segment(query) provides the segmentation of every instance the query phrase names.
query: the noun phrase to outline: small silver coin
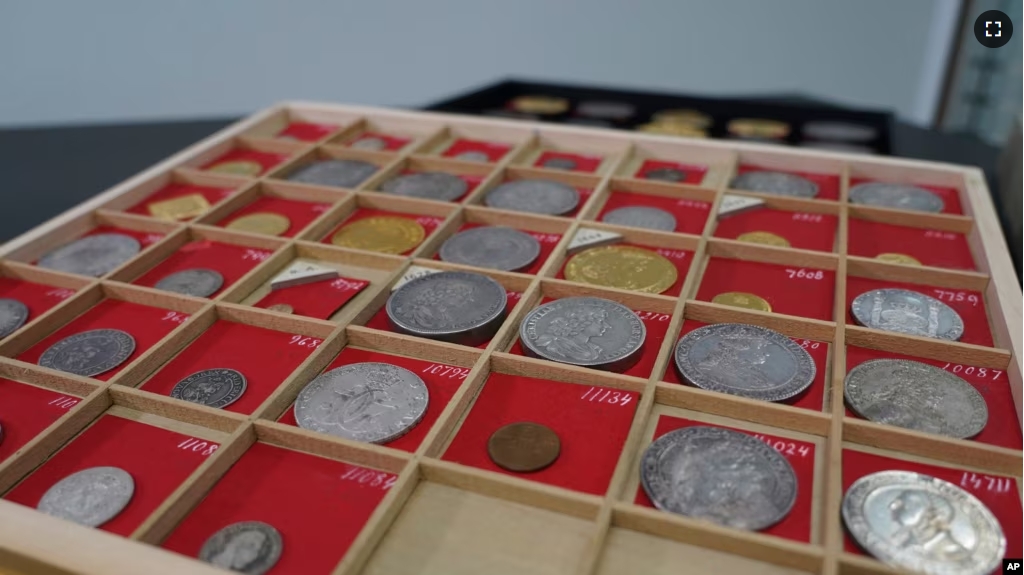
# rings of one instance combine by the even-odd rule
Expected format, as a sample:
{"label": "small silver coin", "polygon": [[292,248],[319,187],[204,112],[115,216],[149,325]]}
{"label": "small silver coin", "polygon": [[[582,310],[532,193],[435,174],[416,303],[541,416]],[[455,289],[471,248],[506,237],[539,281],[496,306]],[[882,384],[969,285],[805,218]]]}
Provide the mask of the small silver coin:
{"label": "small silver coin", "polygon": [[545,168],[567,170],[574,170],[578,167],[578,163],[574,160],[570,158],[558,157],[545,159],[542,165]]}
{"label": "small silver coin", "polygon": [[937,213],[942,212],[945,206],[944,200],[934,192],[915,186],[907,184],[876,182],[865,182],[852,187],[849,193],[849,201],[853,203],[905,210]]}
{"label": "small silver coin", "polygon": [[429,392],[421,378],[409,370],[388,363],[367,362],[347,365],[325,372],[307,384],[299,394],[294,409],[299,427],[350,440],[381,444],[393,441],[413,428],[423,416],[429,403]]}
{"label": "small silver coin", "polygon": [[684,171],[676,168],[666,167],[657,168],[646,171],[642,177],[645,179],[651,180],[671,182],[679,182],[684,181],[687,177],[687,173]]}
{"label": "small silver coin", "polygon": [[877,150],[867,146],[841,142],[819,141],[808,140],[797,145],[801,147],[848,153],[871,154],[877,154]]}
{"label": "small silver coin", "polygon": [[857,322],[865,327],[910,335],[957,341],[963,335],[964,325],[962,318],[951,307],[932,297],[910,290],[891,288],[884,288],[861,293],[853,301],[851,307],[852,315]]}
{"label": "small silver coin", "polygon": [[623,371],[634,364],[641,358],[646,335],[646,327],[638,315],[624,305],[607,299],[592,297],[572,297],[556,300],[542,305],[529,312],[520,325],[519,334],[525,354],[567,364],[613,371]]}
{"label": "small silver coin", "polygon": [[891,470],[874,473],[860,478],[851,485],[844,496],[841,511],[845,526],[856,542],[870,554],[888,565],[918,573],[942,575],[986,575],[999,568],[1008,544],[999,522],[989,509],[973,495],[951,483],[923,474],[906,471]]}
{"label": "small silver coin", "polygon": [[192,374],[178,382],[170,393],[170,397],[215,408],[223,408],[236,402],[245,392],[247,388],[247,380],[243,374],[233,369],[223,368],[203,370]]}
{"label": "small silver coin", "polygon": [[675,363],[684,381],[702,389],[768,401],[783,401],[799,395],[811,385],[816,374],[816,365],[807,351],[787,336],[773,330],[759,326],[733,323],[723,323],[700,327],[688,333],[678,342],[675,352]]}
{"label": "small silver coin", "polygon": [[381,185],[380,190],[387,193],[403,196],[445,201],[455,201],[464,195],[468,189],[468,185],[466,181],[455,175],[443,172],[421,172],[394,177]]}
{"label": "small silver coin", "polygon": [[136,341],[129,333],[115,329],[98,329],[78,333],[60,340],[47,349],[40,357],[38,364],[44,367],[87,377],[98,375],[114,369],[126,361],[136,349]]}
{"label": "small silver coin", "polygon": [[377,165],[364,161],[343,159],[345,160],[320,160],[302,167],[286,176],[289,181],[311,184],[348,188],[356,187],[375,173],[378,169]]}
{"label": "small silver coin", "polygon": [[599,118],[611,120],[626,120],[633,116],[636,112],[636,106],[625,102],[603,101],[585,101],[579,103],[576,108],[576,113],[593,118]]}
{"label": "small silver coin", "polygon": [[157,289],[190,296],[203,298],[208,297],[220,290],[224,283],[224,278],[219,272],[209,269],[195,268],[185,270],[168,275],[157,282],[154,287]]}
{"label": "small silver coin", "polygon": [[8,298],[0,298],[0,339],[9,335],[24,325],[28,318],[29,314],[29,309],[25,304],[17,300]]}
{"label": "small silver coin", "polygon": [[497,331],[506,316],[507,296],[505,288],[490,277],[477,273],[458,271],[446,271],[420,277],[409,282],[391,294],[385,306],[390,325],[397,332],[443,341],[472,346],[487,342]]}
{"label": "small silver coin", "polygon": [[800,176],[788,173],[768,171],[750,171],[736,176],[730,184],[730,188],[768,194],[806,198],[813,198],[817,196],[820,190],[816,183]]}
{"label": "small silver coin", "polygon": [[867,125],[833,121],[812,121],[802,125],[802,134],[806,137],[823,140],[827,140],[851,142],[868,142],[875,139],[879,133],[877,129]]}
{"label": "small silver coin", "polygon": [[128,472],[116,467],[92,467],[69,475],[50,487],[39,501],[37,509],[45,514],[71,521],[78,524],[91,527],[99,527],[115,517],[129,504],[134,492],[134,480]]}
{"label": "small silver coin", "polygon": [[983,396],[969,383],[948,371],[916,361],[893,359],[877,359],[863,362],[850,371],[845,379],[844,394],[847,405],[860,416],[874,422],[962,439],[973,437],[983,430],[988,420],[987,405]]}
{"label": "small silver coin", "polygon": [[797,477],[790,463],[776,450],[765,442],[745,433],[716,427],[692,426],[672,431],[658,438],[645,451],[639,464],[642,487],[658,509],[712,522],[729,527],[754,531],[765,529],[785,518],[795,503],[798,490]]}
{"label": "small silver coin", "polygon": [[443,261],[505,271],[515,271],[531,265],[539,256],[541,247],[539,241],[531,235],[512,228],[496,226],[481,226],[457,233],[444,242],[439,251],[439,256]]}
{"label": "small silver coin", "polygon": [[677,224],[677,220],[671,213],[657,208],[642,206],[628,206],[609,211],[602,217],[602,221],[611,224],[663,231],[675,231]]}
{"label": "small silver coin", "polygon": [[49,252],[38,261],[37,266],[58,271],[94,277],[104,276],[139,253],[141,249],[141,243],[134,238],[126,235],[114,233],[106,233],[87,236]]}
{"label": "small silver coin", "polygon": [[198,556],[200,560],[218,567],[248,575],[263,575],[270,571],[279,560],[283,550],[283,540],[279,531],[269,524],[257,521],[246,521],[229,525],[214,533],[203,545]]}
{"label": "small silver coin", "polygon": [[364,150],[379,151],[387,149],[388,144],[384,139],[377,137],[363,137],[349,144],[351,148]]}
{"label": "small silver coin", "polygon": [[570,186],[556,181],[537,179],[524,179],[504,183],[488,192],[484,201],[487,206],[494,208],[551,215],[562,215],[571,212],[578,206],[580,198],[578,191]]}
{"label": "small silver coin", "polygon": [[490,156],[485,152],[473,150],[467,150],[469,151],[464,151],[454,156],[455,159],[466,161],[479,162],[490,162]]}

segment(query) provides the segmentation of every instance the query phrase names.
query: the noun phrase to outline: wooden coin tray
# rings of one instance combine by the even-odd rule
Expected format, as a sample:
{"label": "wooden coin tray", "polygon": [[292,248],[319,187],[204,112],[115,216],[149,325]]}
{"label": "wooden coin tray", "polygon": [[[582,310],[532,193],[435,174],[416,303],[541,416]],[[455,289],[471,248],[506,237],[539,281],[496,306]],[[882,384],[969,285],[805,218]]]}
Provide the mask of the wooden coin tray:
{"label": "wooden coin tray", "polygon": [[[244,519],[268,520],[285,535],[284,554],[274,573],[388,574],[677,573],[680,565],[722,573],[888,574],[896,572],[849,544],[839,512],[844,490],[855,478],[879,469],[916,469],[948,479],[981,497],[1002,522],[1012,556],[1021,554],[1021,294],[980,170],[970,167],[571,127],[327,104],[287,103],[246,119],[0,248],[0,296],[17,297],[31,306],[27,324],[0,342],[0,417],[6,436],[0,447],[0,566],[14,573],[211,574],[222,572],[194,559],[202,542],[222,524]],[[762,532],[739,531],[652,509],[639,486],[638,462],[649,442],[676,425],[716,425],[748,432],[796,460],[801,502],[788,519]],[[819,372],[809,391],[790,402],[770,403],[680,385],[672,354],[679,337],[700,324],[745,322],[776,329],[809,349]],[[989,425],[976,438],[959,440],[868,422],[847,411],[843,398],[844,377],[856,364],[874,357],[911,357],[956,373],[980,390],[989,405]],[[419,373],[432,395],[426,417],[405,436],[383,446],[344,440],[296,427],[291,407],[302,388],[324,370],[358,361],[387,361]],[[606,297],[639,311],[650,331],[639,367],[613,374],[523,356],[517,343],[519,322],[544,301],[576,296]],[[511,294],[507,316],[492,339],[476,348],[393,333],[383,308],[393,288],[413,267],[484,272]],[[650,295],[572,282],[561,276],[570,240],[582,228],[616,232],[626,244],[686,253],[677,289]],[[98,530],[73,525],[32,510],[46,487],[73,470],[108,463],[131,469],[138,491],[126,511]],[[914,288],[951,304],[966,321],[961,342],[920,338],[861,327],[848,314],[849,302],[862,291],[883,285]],[[765,199],[764,211],[834,217],[831,245],[779,247],[743,243],[726,236],[716,215],[725,193]],[[504,225],[552,239],[550,247],[529,269],[513,272],[485,270],[435,259],[443,240],[473,225]],[[90,379],[35,365],[42,348],[73,331],[112,326],[135,335],[139,349],[120,367]],[[500,470],[486,457],[486,440],[500,424],[524,418],[542,420],[561,435],[563,454],[548,470],[519,474]],[[39,268],[33,262],[61,245],[98,230],[114,230],[147,240],[142,252],[102,278],[91,278]],[[332,267],[350,284],[341,287],[329,310],[296,309],[295,315],[266,309],[273,279],[295,261]],[[387,213],[414,219],[429,228],[425,240],[406,254],[393,255],[333,246],[330,235],[351,218]],[[482,200],[497,184],[523,178],[550,178],[584,191],[578,209],[563,218],[487,208]],[[171,399],[166,393],[180,375],[207,367],[235,367],[250,379],[249,397],[223,410]],[[849,204],[849,187],[860,180],[900,181],[946,191],[946,213],[926,214]],[[835,197],[786,198],[728,189],[728,181],[746,165],[823,177],[835,185]],[[286,238],[222,228],[242,209],[266,198],[326,206]],[[893,234],[894,251],[926,255],[944,242],[961,242],[957,256],[912,266],[876,260],[871,249],[852,249],[861,221],[935,233],[913,243]],[[474,190],[453,203],[376,192],[383,181],[401,172],[439,170],[480,179]],[[288,182],[287,173],[322,158],[364,159],[381,169],[354,189]],[[162,292],[152,286],[167,273],[201,265],[225,274],[225,287],[207,299]],[[603,224],[603,212],[626,204],[670,208],[682,224],[674,233]],[[147,204],[200,186],[211,209],[191,221],[167,222],[151,216]],[[256,178],[203,170],[230,153],[272,154],[277,161]],[[591,173],[533,167],[547,151],[602,159]],[[655,162],[704,170],[699,178],[677,183],[644,180],[640,171]],[[721,291],[753,291],[773,304],[770,314],[710,302]],[[359,150],[349,145],[366,134],[404,139],[406,144],[384,151]],[[174,261],[222,245],[232,256]],[[487,163],[455,159],[463,151],[485,151]]]}

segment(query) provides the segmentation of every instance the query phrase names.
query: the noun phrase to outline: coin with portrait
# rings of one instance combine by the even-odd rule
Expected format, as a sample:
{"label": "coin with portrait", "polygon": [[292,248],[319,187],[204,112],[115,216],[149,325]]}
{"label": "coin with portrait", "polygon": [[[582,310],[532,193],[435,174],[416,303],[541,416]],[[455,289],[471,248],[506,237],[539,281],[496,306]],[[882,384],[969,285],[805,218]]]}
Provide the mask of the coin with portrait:
{"label": "coin with portrait", "polygon": [[563,363],[613,371],[623,371],[635,363],[641,357],[647,329],[637,314],[618,302],[596,297],[570,297],[559,299],[542,305],[529,312],[520,325],[519,333],[524,352],[529,355]]}
{"label": "coin with portrait", "polygon": [[250,575],[263,575],[270,571],[278,561],[283,551],[283,539],[279,531],[269,524],[258,521],[245,521],[232,524],[222,528],[209,537],[203,545],[198,556],[200,560],[218,567]]}

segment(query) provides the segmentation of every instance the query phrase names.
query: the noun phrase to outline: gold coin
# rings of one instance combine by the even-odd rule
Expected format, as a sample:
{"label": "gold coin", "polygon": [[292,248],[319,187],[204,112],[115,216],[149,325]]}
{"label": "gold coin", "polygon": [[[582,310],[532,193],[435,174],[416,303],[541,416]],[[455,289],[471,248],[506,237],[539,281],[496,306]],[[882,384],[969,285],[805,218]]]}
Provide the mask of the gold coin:
{"label": "gold coin", "polygon": [[790,247],[790,243],[786,238],[770,232],[760,231],[754,231],[741,234],[736,239],[737,241],[783,247]]}
{"label": "gold coin", "polygon": [[653,122],[645,124],[636,127],[636,130],[641,132],[688,137],[703,138],[709,136],[705,130],[691,126],[692,125],[676,122]]}
{"label": "gold coin", "polygon": [[755,310],[759,311],[770,312],[772,311],[770,304],[764,299],[754,294],[743,292],[727,292],[716,295],[711,302],[718,304]]}
{"label": "gold coin", "polygon": [[331,239],[332,243],[337,246],[393,254],[401,254],[419,245],[425,237],[425,230],[420,224],[409,218],[389,216],[380,216],[361,219],[345,226],[336,232]]}
{"label": "gold coin", "polygon": [[151,215],[158,218],[172,221],[189,219],[203,214],[210,208],[210,204],[204,196],[200,194],[189,194],[167,200],[149,203],[147,207]]}
{"label": "gold coin", "polygon": [[564,98],[550,96],[536,95],[528,95],[515,98],[511,102],[513,109],[519,112],[547,115],[555,115],[565,112],[569,107],[569,101]]}
{"label": "gold coin", "polygon": [[207,171],[226,174],[246,176],[257,176],[263,171],[263,167],[260,163],[250,160],[237,160],[233,161],[227,161],[219,163],[207,168]]}
{"label": "gold coin", "polygon": [[288,314],[294,313],[294,308],[290,305],[281,303],[283,304],[276,304],[272,305],[267,308],[268,310]]}
{"label": "gold coin", "polygon": [[727,126],[727,131],[734,136],[753,138],[778,139],[785,138],[790,132],[790,125],[784,122],[774,120],[762,119],[741,118],[730,121]]}
{"label": "gold coin", "polygon": [[695,128],[704,129],[710,127],[713,121],[710,115],[691,109],[668,109],[661,110],[652,115],[652,120],[656,123],[681,123]]}
{"label": "gold coin", "polygon": [[653,251],[641,248],[628,246],[605,246],[590,249],[573,256],[566,264],[564,274],[567,280],[590,284],[648,293],[663,293],[677,281],[678,273],[676,266],[666,258]]}
{"label": "gold coin", "polygon": [[911,256],[899,253],[882,253],[877,255],[875,259],[882,261],[907,265],[913,265],[920,266],[923,264],[918,260]]}
{"label": "gold coin", "polygon": [[275,213],[261,212],[246,215],[238,218],[230,222],[226,227],[233,230],[243,231],[274,236],[278,236],[288,231],[291,226],[291,221],[287,217]]}

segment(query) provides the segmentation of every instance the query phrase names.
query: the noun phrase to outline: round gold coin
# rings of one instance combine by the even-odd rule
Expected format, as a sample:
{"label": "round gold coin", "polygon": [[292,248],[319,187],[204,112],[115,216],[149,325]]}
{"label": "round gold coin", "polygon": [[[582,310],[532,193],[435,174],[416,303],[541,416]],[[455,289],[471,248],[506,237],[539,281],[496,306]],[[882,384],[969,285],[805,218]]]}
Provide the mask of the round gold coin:
{"label": "round gold coin", "polygon": [[489,457],[495,464],[504,469],[515,472],[532,472],[546,468],[556,460],[560,453],[560,440],[557,434],[547,426],[531,422],[517,422],[502,427],[495,431],[489,439],[487,448]]}
{"label": "round gold coin", "polygon": [[708,136],[707,132],[702,129],[694,127],[688,124],[676,122],[650,122],[652,123],[643,124],[634,128],[638,131],[650,133],[688,137],[703,138]]}
{"label": "round gold coin", "polygon": [[203,214],[210,208],[210,204],[204,196],[200,194],[189,194],[167,200],[149,203],[147,206],[148,210],[152,216],[162,219],[175,221],[193,218]]}
{"label": "round gold coin", "polygon": [[274,236],[278,236],[288,231],[291,227],[291,223],[290,219],[280,214],[264,212],[260,212],[239,217],[229,223],[226,227],[233,230],[250,232]]}
{"label": "round gold coin", "polygon": [[690,126],[694,128],[703,129],[710,127],[713,121],[711,116],[702,112],[690,109],[666,109],[659,111],[652,115],[652,120],[657,123],[679,123]]}
{"label": "round gold coin", "polygon": [[724,292],[713,297],[712,302],[718,304],[755,310],[759,311],[770,312],[772,311],[770,304],[764,299],[754,294],[743,292]]}
{"label": "round gold coin", "polygon": [[790,247],[790,243],[786,238],[770,232],[760,231],[754,231],[741,234],[736,239],[737,241],[783,247]]}
{"label": "round gold coin", "polygon": [[283,304],[276,304],[272,305],[267,308],[268,310],[288,314],[294,313],[294,308],[290,305],[281,303]]}
{"label": "round gold coin", "polygon": [[564,98],[540,95],[526,95],[515,98],[510,102],[513,109],[519,112],[546,115],[555,115],[563,113],[569,109],[569,101]]}
{"label": "round gold coin", "polygon": [[874,258],[882,261],[907,265],[921,266],[922,264],[920,261],[913,257],[905,254],[897,253],[880,253]]}
{"label": "round gold coin", "polygon": [[648,293],[662,293],[674,284],[678,277],[678,271],[675,265],[666,258],[651,250],[628,246],[605,246],[586,250],[572,257],[566,264],[564,272],[565,278],[571,281]]}
{"label": "round gold coin", "polygon": [[746,118],[738,118],[730,121],[727,126],[727,131],[732,135],[745,138],[776,139],[781,139],[786,137],[790,132],[791,128],[789,124],[780,121],[764,119]]}
{"label": "round gold coin", "polygon": [[392,254],[401,254],[419,245],[424,239],[426,234],[424,228],[417,222],[409,218],[390,216],[378,216],[361,219],[344,226],[334,234],[331,240],[333,244],[337,246]]}
{"label": "round gold coin", "polygon": [[207,171],[226,174],[246,176],[257,176],[263,171],[263,167],[260,163],[250,160],[238,160],[234,161],[227,161],[219,163],[207,168]]}

